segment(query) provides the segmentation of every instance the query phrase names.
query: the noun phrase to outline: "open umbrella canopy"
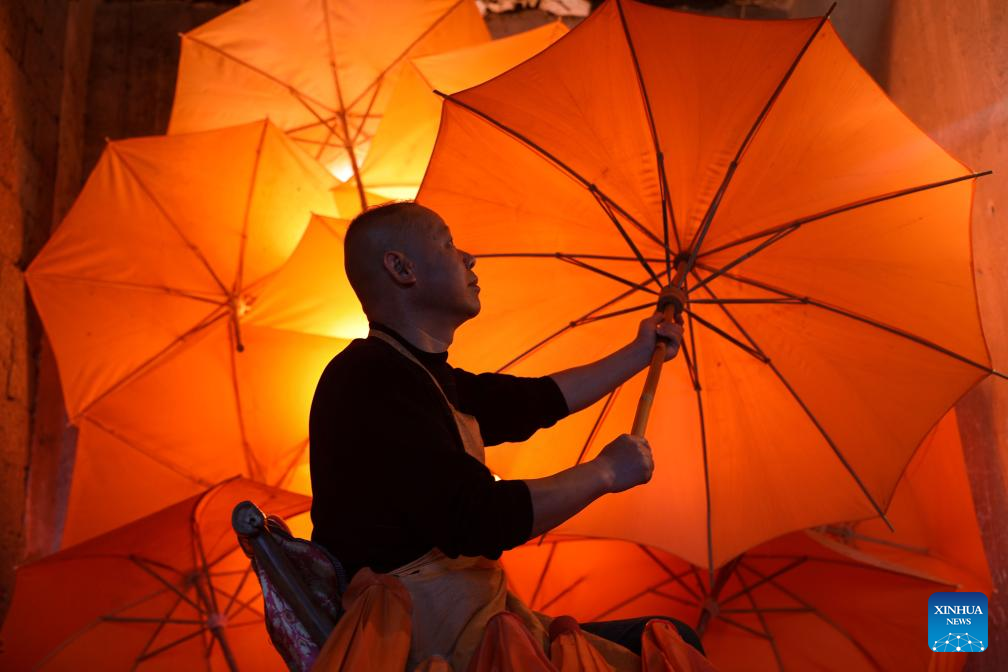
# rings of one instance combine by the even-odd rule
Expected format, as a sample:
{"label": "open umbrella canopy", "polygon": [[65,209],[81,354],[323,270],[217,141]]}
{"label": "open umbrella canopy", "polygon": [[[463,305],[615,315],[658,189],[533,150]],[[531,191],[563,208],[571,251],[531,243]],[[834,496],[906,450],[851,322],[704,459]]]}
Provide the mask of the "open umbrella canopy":
{"label": "open umbrella canopy", "polygon": [[945,583],[915,574],[839,545],[820,535],[798,532],[766,543],[743,554],[711,583],[706,571],[659,550],[624,541],[549,537],[540,545],[534,542],[505,553],[502,559],[512,589],[533,608],[555,616],[567,614],[582,622],[661,615],[672,616],[698,628],[708,657],[721,672],[801,670],[845,671],[926,670],[933,654],[924,646],[927,637],[926,606],[930,593],[953,589]]}
{"label": "open umbrella canopy", "polygon": [[825,526],[819,529],[856,549],[958,585],[959,590],[991,594],[993,589],[963,455],[956,413],[953,409],[938,423],[916,452],[894,494],[886,514],[895,528],[891,531],[880,518]]}
{"label": "open umbrella canopy", "polygon": [[403,59],[440,52],[490,40],[486,27],[472,0],[396,0],[377,3],[366,0],[252,0],[183,35],[178,78],[169,132],[176,133],[217,128],[265,118],[272,120],[342,180],[354,175],[384,110]]}
{"label": "open umbrella canopy", "polygon": [[285,518],[307,512],[311,498],[264,486],[244,479],[232,479],[133,523],[18,569],[13,601],[4,624],[0,667],[9,670],[134,670],[277,670],[283,663],[269,641],[263,621],[261,592],[250,565],[231,528],[231,509],[242,500],[252,500],[271,513]]}
{"label": "open umbrella canopy", "polygon": [[[294,484],[297,468],[306,460],[308,408],[316,379],[328,360],[362,330],[360,308],[341,274],[342,223],[317,219],[309,226],[312,211],[331,212],[334,179],[267,121],[217,131],[110,143],[71,211],[26,273],[29,286],[55,350],[70,419],[82,430],[64,539],[71,543],[124,523],[238,472],[268,483],[307,488],[306,473]],[[311,320],[320,300],[328,300],[329,317]],[[318,258],[331,248],[335,256]]]}
{"label": "open umbrella canopy", "polygon": [[[453,351],[458,365],[537,375],[592,360],[634,337],[637,321],[654,309],[657,291],[680,272],[689,297],[682,355],[663,373],[648,431],[657,466],[652,482],[589,507],[562,528],[572,533],[636,540],[674,552],[697,565],[719,566],[748,548],[793,529],[881,514],[916,446],[941,415],[992,369],[978,317],[972,270],[969,223],[974,174],[914,127],[858,65],[827,20],[739,21],[671,11],[631,0],[611,0],[547,50],[489,82],[447,97],[438,139],[418,199],[444,216],[461,248],[477,255],[485,315],[460,329]],[[510,478],[546,475],[593,456],[607,440],[630,430],[644,376],[637,376],[593,411],[564,421],[519,447],[493,449],[487,459],[495,472]]]}
{"label": "open umbrella canopy", "polygon": [[568,32],[563,24],[557,21],[523,33],[449,52],[411,59],[405,63],[388,105],[387,111],[379,125],[361,169],[362,178],[369,191],[386,198],[407,199],[415,197],[428,164],[437,134],[441,113],[441,99],[434,91],[451,94],[484,82],[511,68],[541,51]]}

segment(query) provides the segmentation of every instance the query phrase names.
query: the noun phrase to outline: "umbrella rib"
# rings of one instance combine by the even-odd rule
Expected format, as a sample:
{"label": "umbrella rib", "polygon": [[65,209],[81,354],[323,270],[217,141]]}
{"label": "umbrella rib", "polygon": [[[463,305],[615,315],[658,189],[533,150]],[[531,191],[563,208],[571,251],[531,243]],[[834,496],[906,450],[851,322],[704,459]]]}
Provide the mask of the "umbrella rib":
{"label": "umbrella rib", "polygon": [[84,284],[91,284],[113,288],[146,291],[158,293],[165,293],[170,295],[210,304],[219,307],[228,305],[227,303],[211,296],[202,295],[170,287],[122,281],[114,281],[98,278],[88,278],[56,273],[43,272],[34,274],[34,277],[41,277],[63,281]]}
{"label": "umbrella rib", "polygon": [[227,316],[227,312],[218,308],[211,312],[200,322],[171,341],[163,348],[141,363],[131,371],[127,373],[115,383],[91,401],[74,416],[71,422],[76,422],[93,407],[108,396],[144,373],[160,358],[176,347],[180,345],[189,337],[210,326],[219,319]]}
{"label": "umbrella rib", "polygon": [[835,2],[821,19],[795,58],[772,94],[757,117],[741,144],[734,158],[730,163],[723,179],[703,218],[702,223],[693,237],[688,247],[690,254],[688,268],[692,268],[694,264],[700,248],[706,236],[722,198],[736,171],[743,154],[751,142],[756,132],[763,122],[782,91],[791,78],[798,65],[826,23],[836,5]]}
{"label": "umbrella rib", "polygon": [[[764,355],[766,364],[788,391],[810,420],[873,507],[880,518],[893,530],[893,527],[882,508],[877,502],[860,477],[815,415],[769,357],[744,328],[735,316],[722,304],[720,308],[736,327],[758,352]],[[718,298],[708,286],[704,288],[712,298]]]}
{"label": "umbrella rib", "polygon": [[178,619],[154,617],[131,617],[109,616],[101,616],[102,620],[106,622],[129,623],[158,623],[169,624],[192,625],[202,625],[205,621],[192,619]]}
{"label": "umbrella rib", "polygon": [[[636,257],[613,255],[607,255],[587,253],[543,252],[506,252],[502,253],[483,253],[471,255],[478,259],[501,258],[553,258],[566,257],[578,259],[607,260],[610,261],[636,261]],[[651,257],[645,257],[645,260],[649,262],[661,263],[663,260]]]}
{"label": "umbrella rib", "polygon": [[676,573],[669,567],[649,548],[645,545],[639,543],[635,545],[664,571],[668,574],[669,578],[674,581],[679,585],[692,597],[699,602],[702,598],[683,581],[682,577],[686,575],[689,571],[681,573]]}
{"label": "umbrella rib", "polygon": [[992,174],[992,171],[988,170],[903,189],[878,195],[822,211],[805,217],[799,218],[787,223],[744,236],[705,251],[697,256],[700,258],[720,252],[742,244],[777,234],[786,230],[791,233],[790,229],[796,230],[804,225],[864,207],[968,180],[975,179]]}
{"label": "umbrella rib", "polygon": [[[156,640],[159,635],[164,628],[165,622],[163,622],[157,626],[141,650],[139,656],[145,655]],[[181,599],[177,598],[165,616],[171,616],[181,603]],[[131,672],[139,667],[139,660],[135,660],[133,665],[131,667]]]}
{"label": "umbrella rib", "polygon": [[[797,303],[805,304],[843,316],[921,345],[985,372],[1003,379],[1008,379],[1008,375],[966,357],[918,336],[884,323],[823,302],[811,297],[802,297],[780,289],[766,283],[732,273],[722,274],[732,280],[774,293],[793,300]],[[697,267],[709,271],[717,270],[704,264],[698,264]]]}
{"label": "umbrella rib", "polygon": [[548,572],[557,547],[556,543],[552,543],[541,573],[538,580],[535,588],[529,601],[530,606],[534,605],[537,598],[542,588],[546,576]]}
{"label": "umbrella rib", "polygon": [[[372,90],[371,97],[365,110],[361,116],[361,121],[353,135],[352,141],[355,147],[360,142],[364,129],[364,125],[372,115],[371,113],[376,102],[381,85],[380,84]],[[379,81],[384,78],[384,74],[379,77]],[[369,141],[373,136],[367,138]]]}
{"label": "umbrella rib", "polygon": [[[828,444],[863,494],[871,504],[877,514],[892,531],[893,527],[885,513],[873,496],[843,452],[823,425],[815,416],[770,358],[763,351],[738,319],[723,303],[720,307],[754,348],[766,358],[765,364],[787,390],[798,405]],[[704,287],[713,298],[718,298],[710,287]]]}
{"label": "umbrella rib", "polygon": [[268,126],[264,123],[256,146],[253,170],[250,181],[243,215],[239,246],[239,252],[236,267],[236,275],[231,295],[236,297],[242,289],[244,270],[245,254],[247,246],[249,220],[261,161],[261,157]]}
{"label": "umbrella rib", "polygon": [[289,84],[261,69],[229,53],[223,49],[193,36],[190,34],[181,34],[182,39],[187,39],[198,45],[226,58],[256,74],[260,75],[288,91],[297,98],[303,98],[308,100],[334,114],[337,112],[320,101]]}
{"label": "umbrella rib", "polygon": [[224,608],[223,613],[225,614],[229,614],[231,608],[235,603],[238,596],[245,585],[252,572],[252,566],[250,562],[249,565],[244,571],[236,589],[232,594]]}
{"label": "umbrella rib", "polygon": [[785,672],[785,668],[776,640],[771,632],[763,611],[757,606],[755,597],[741,572],[736,572],[736,576],[744,588],[746,596],[759,621],[769,643],[780,672]]}
{"label": "umbrella rib", "polygon": [[152,658],[164,652],[182,644],[200,635],[208,628],[204,625],[190,633],[170,642],[169,643],[151,651],[136,659],[136,664]]}
{"label": "umbrella rib", "polygon": [[582,576],[562,590],[547,602],[539,606],[540,611],[544,612],[563,597],[575,589],[575,588],[586,580],[587,576]]}
{"label": "umbrella rib", "polygon": [[[832,627],[844,637],[874,665],[879,670],[883,669],[875,659],[868,649],[862,645],[842,627],[832,619],[827,616],[820,610],[777,582],[771,579],[769,582],[775,588],[799,604],[807,608],[813,614]],[[743,562],[741,566],[758,577],[763,577],[763,574],[754,568]]]}
{"label": "umbrella rib", "polygon": [[[598,432],[601,426],[611,409],[614,399],[622,388],[621,384],[608,394],[604,403],[575,462],[575,466],[580,464],[588,449],[597,437]],[[540,537],[537,545],[541,545],[549,532],[545,532]]]}
{"label": "umbrella rib", "polygon": [[930,548],[903,544],[893,541],[856,532],[848,526],[834,525],[826,525],[815,529],[825,533],[837,536],[844,540],[848,539],[866,542],[889,547],[915,554],[929,556],[930,552]]}
{"label": "umbrella rib", "polygon": [[655,589],[648,591],[659,596],[664,599],[682,604],[686,606],[694,607],[700,606],[698,602],[694,600],[688,600],[679,596],[664,592],[660,589]]}
{"label": "umbrella rib", "polygon": [[706,588],[704,585],[698,569],[697,570],[696,565],[690,564],[690,568],[691,574],[697,583],[700,592],[703,597],[707,597],[708,593]]}
{"label": "umbrella rib", "polygon": [[337,115],[342,125],[345,150],[348,154],[359,197],[362,210],[367,208],[367,202],[361,178],[359,166],[354,147],[354,138],[352,138],[347,119],[347,109],[344,103],[341,84],[333,46],[333,39],[329,14],[329,5],[328,0],[322,0],[324,18],[325,22],[330,65],[339,108]]}
{"label": "umbrella rib", "polygon": [[629,289],[598,306],[532,346],[496,370],[496,373],[500,373],[506,370],[541,348],[554,339],[569,330],[577,326],[580,321],[590,317],[596,312],[614,304],[630,295],[634,293],[635,289]]}
{"label": "umbrella rib", "polygon": [[794,558],[785,566],[776,570],[768,575],[761,575],[760,580],[755,583],[740,590],[721,600],[721,604],[726,604],[745,595],[749,594],[754,590],[764,584],[771,582],[778,577],[794,570],[808,562],[809,558],[804,556]]}
{"label": "umbrella rib", "polygon": [[752,635],[762,639],[769,639],[768,635],[762,633],[755,629],[739,622],[720,613],[717,618],[727,624],[747,632]]}
{"label": "umbrella rib", "polygon": [[677,252],[681,250],[681,242],[674,216],[674,211],[670,202],[670,191],[664,166],[664,156],[660,146],[657,129],[654,119],[653,111],[640,64],[625,15],[621,0],[617,0],[616,4],[626,42],[630,53],[636,76],[637,81],[642,97],[657,163],[657,170],[661,193],[662,217],[666,272],[668,283],[672,281],[671,271],[672,267],[671,253],[669,243],[669,230],[670,222],[676,240]]}
{"label": "umbrella rib", "polygon": [[628,314],[646,309],[655,310],[655,302],[649,302],[633,306],[623,309],[597,315],[577,321],[576,326],[581,326],[587,324]]}
{"label": "umbrella rib", "polygon": [[[660,292],[645,285],[639,284],[620,276],[574,258],[571,258],[558,254],[557,259],[579,267],[633,288],[637,290],[647,292],[656,295]],[[652,273],[652,278],[655,282],[659,282],[657,276]]]}
{"label": "umbrella rib", "polygon": [[[249,476],[254,480],[263,481],[263,475],[258,461],[253,453],[247,434],[238,379],[236,355],[236,347],[230,347],[229,354],[231,380],[237,421],[244,459]],[[231,338],[237,338],[237,334],[231,334]]]}
{"label": "umbrella rib", "polygon": [[687,317],[689,329],[690,346],[686,347],[685,341],[680,343],[688,369],[691,371],[691,375],[698,413],[702,453],[702,459],[704,474],[707,542],[707,559],[708,579],[713,589],[714,582],[712,515],[711,484],[709,466],[709,449],[706,431],[706,424],[700,379],[698,356],[695,337],[694,318],[692,311],[687,311]]}
{"label": "umbrella rib", "polygon": [[292,452],[292,457],[286,466],[276,480],[276,487],[286,487],[288,480],[298,465],[302,463],[302,458],[309,446],[309,440],[306,438],[298,444]]}
{"label": "umbrella rib", "polygon": [[[69,646],[91,631],[105,622],[102,615],[89,622],[57,644],[45,654],[43,658],[37,662],[33,669],[37,670],[42,668],[46,664]],[[163,588],[131,602],[121,606],[112,613],[124,611],[156,597],[166,592]],[[120,556],[110,556],[118,559]]]}
{"label": "umbrella rib", "polygon": [[591,430],[575,462],[575,466],[580,465],[587,451],[597,437],[602,424],[612,408],[614,400],[622,388],[620,384],[608,394],[601,410],[595,421]]}
{"label": "umbrella rib", "polygon": [[179,465],[166,459],[154,451],[149,451],[134,443],[118,432],[90,416],[81,417],[81,422],[88,422],[131,449],[184,478],[203,487],[211,487],[212,483],[203,479],[194,473],[189,472]]}
{"label": "umbrella rib", "polygon": [[[686,309],[685,311],[688,316],[706,328],[732,343],[745,352],[765,364],[769,362],[765,354],[752,348],[705,319],[701,317],[693,311]],[[725,304],[717,303],[719,306]]]}
{"label": "umbrella rib", "polygon": [[605,201],[639,230],[643,234],[659,246],[663,245],[661,239],[639,222],[622,207],[600,189],[577,172],[553,154],[529,138],[506,125],[494,119],[487,114],[454,96],[435,89],[434,93],[445,100],[459,106],[494,126],[503,132],[530,148],[555,167],[588,190],[594,189],[598,197]]}
{"label": "umbrella rib", "polygon": [[[639,249],[620,222],[606,201],[602,199],[596,186],[593,184],[589,186],[589,191],[605,214],[607,215],[646,272],[654,279],[656,283],[660,286],[660,280],[648,263]],[[667,254],[667,240],[663,245]]]}
{"label": "umbrella rib", "polygon": [[143,191],[169,224],[170,228],[177,234],[184,244],[202,264],[223,294],[227,295],[228,291],[225,285],[202,252],[185,234],[177,223],[169,214],[165,207],[149,188],[123,154],[117,151],[115,144],[109,143],[106,149],[115,153],[121,164],[129,173],[138,187]]}
{"label": "umbrella rib", "polygon": [[594,616],[591,620],[598,621],[615,611],[664,586],[674,581],[674,578],[667,578],[641,590],[636,593]]}
{"label": "umbrella rib", "polygon": [[145,559],[130,554],[129,559],[141,569],[174,593],[180,598],[198,611],[200,610],[200,606],[183,593],[180,589],[145,565]]}
{"label": "umbrella rib", "polygon": [[432,23],[387,66],[383,69],[367,88],[362,91],[350,104],[351,108],[357,105],[360,100],[386,76],[388,72],[407,56],[411,50],[433,31],[454,12],[461,5],[469,0],[458,0],[439,17]]}

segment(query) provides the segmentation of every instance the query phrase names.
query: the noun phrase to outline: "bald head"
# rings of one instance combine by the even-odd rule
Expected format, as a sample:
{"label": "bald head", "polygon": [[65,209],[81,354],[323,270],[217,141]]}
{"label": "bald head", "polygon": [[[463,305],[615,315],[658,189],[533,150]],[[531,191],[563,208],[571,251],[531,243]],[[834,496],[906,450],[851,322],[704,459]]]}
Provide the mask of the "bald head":
{"label": "bald head", "polygon": [[363,307],[366,314],[371,315],[370,310],[380,298],[382,292],[386,291],[389,280],[383,261],[386,252],[397,251],[410,255],[414,253],[421,238],[430,235],[434,228],[441,223],[441,218],[433,211],[412,201],[404,201],[384,204],[367,209],[352,220],[344,237],[344,260],[347,277]]}

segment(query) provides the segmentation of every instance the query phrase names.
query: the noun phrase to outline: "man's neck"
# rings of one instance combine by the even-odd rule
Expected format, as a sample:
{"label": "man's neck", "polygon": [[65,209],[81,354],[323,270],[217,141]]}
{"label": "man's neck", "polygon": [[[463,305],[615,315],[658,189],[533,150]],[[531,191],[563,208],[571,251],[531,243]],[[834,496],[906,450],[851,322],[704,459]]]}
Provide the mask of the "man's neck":
{"label": "man's neck", "polygon": [[453,339],[454,329],[437,328],[430,325],[421,325],[412,320],[404,319],[390,319],[386,317],[377,319],[376,321],[394,330],[403,338],[420,350],[433,353],[446,352]]}

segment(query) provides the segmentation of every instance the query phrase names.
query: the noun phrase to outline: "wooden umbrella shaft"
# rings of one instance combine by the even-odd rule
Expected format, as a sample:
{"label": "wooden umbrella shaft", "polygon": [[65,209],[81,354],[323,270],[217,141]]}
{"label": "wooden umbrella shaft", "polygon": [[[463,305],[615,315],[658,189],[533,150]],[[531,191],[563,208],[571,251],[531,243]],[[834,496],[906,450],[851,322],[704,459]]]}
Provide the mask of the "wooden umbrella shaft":
{"label": "wooden umbrella shaft", "polygon": [[[651,359],[646,380],[636,411],[631,433],[635,436],[643,437],[645,432],[667,351],[668,343],[664,338],[658,338]],[[662,310],[665,322],[673,322],[683,307],[676,302],[671,300],[664,294],[659,300],[659,308]],[[670,287],[680,287],[687,270],[688,262],[684,260],[678,263],[675,276]]]}

